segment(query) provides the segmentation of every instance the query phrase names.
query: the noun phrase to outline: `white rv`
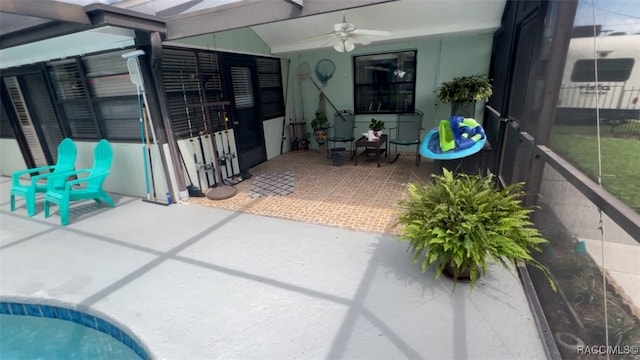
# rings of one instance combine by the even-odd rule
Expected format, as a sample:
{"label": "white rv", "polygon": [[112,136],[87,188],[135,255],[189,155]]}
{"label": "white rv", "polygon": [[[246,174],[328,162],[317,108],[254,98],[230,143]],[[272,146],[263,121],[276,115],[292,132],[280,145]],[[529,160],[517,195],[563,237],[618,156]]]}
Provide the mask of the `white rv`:
{"label": "white rv", "polygon": [[640,34],[611,33],[607,36],[585,37],[579,37],[571,39],[559,96],[556,119],[557,124],[595,124],[596,114],[598,108],[601,122],[619,123],[634,119],[640,119]]}

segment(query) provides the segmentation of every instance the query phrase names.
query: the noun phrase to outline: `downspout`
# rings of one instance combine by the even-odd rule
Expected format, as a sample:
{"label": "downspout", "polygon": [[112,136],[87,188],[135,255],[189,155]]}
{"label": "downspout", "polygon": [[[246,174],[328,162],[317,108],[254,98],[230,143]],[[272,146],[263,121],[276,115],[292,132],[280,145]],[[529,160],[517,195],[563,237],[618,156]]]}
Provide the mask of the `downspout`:
{"label": "downspout", "polygon": [[151,57],[151,71],[157,97],[158,101],[164,129],[171,159],[177,187],[179,192],[179,198],[174,196],[174,199],[186,200],[188,193],[179,155],[177,144],[174,134],[172,125],[169,114],[166,107],[167,101],[164,89],[161,70],[162,48],[162,42],[160,33],[156,32],[150,33]]}

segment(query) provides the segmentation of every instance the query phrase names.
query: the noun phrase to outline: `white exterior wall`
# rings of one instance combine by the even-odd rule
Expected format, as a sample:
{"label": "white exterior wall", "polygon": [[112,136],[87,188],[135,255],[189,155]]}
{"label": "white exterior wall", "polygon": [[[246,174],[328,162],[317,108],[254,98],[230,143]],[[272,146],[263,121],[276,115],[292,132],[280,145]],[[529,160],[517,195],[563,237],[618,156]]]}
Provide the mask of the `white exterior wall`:
{"label": "white exterior wall", "polygon": [[0,141],[0,175],[11,176],[13,172],[24,169],[26,168],[26,164],[20,150],[17,140],[13,139],[3,138]]}

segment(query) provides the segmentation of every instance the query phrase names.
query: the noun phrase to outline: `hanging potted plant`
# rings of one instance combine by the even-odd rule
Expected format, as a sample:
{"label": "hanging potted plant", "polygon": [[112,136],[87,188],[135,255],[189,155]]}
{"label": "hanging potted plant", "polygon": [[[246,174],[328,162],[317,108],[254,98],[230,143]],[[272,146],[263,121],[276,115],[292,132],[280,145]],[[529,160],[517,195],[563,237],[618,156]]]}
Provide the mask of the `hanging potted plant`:
{"label": "hanging potted plant", "polygon": [[492,86],[489,79],[484,75],[476,74],[476,75],[457,77],[449,81],[443,82],[436,90],[436,94],[439,100],[445,103],[452,103],[452,108],[451,115],[457,115],[465,117],[474,117],[475,111],[475,105],[477,101],[487,101],[492,94]]}
{"label": "hanging potted plant", "polygon": [[314,137],[320,148],[326,143],[328,135],[328,121],[326,116],[320,112],[316,111],[314,119],[310,122],[314,132]]}
{"label": "hanging potted plant", "polygon": [[481,275],[485,274],[491,261],[498,264],[509,270],[513,269],[510,262],[522,262],[540,269],[546,276],[555,291],[555,286],[547,268],[532,257],[531,251],[541,251],[541,245],[547,243],[529,221],[529,215],[533,210],[522,205],[520,200],[524,194],[521,183],[513,184],[502,190],[495,188],[493,176],[454,174],[443,168],[443,176],[433,175],[434,183],[421,185],[410,183],[408,186],[409,196],[399,202],[401,210],[398,222],[402,226],[400,240],[409,242],[412,264],[421,261],[422,272],[435,265],[436,278],[443,274],[453,279],[470,281],[471,290]]}

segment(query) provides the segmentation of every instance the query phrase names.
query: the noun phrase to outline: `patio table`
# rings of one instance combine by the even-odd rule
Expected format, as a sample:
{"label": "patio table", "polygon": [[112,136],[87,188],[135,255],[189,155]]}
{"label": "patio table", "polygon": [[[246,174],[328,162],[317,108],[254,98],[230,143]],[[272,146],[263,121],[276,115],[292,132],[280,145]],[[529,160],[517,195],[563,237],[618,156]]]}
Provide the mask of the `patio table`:
{"label": "patio table", "polygon": [[[380,157],[381,153],[384,153],[386,158],[388,156],[387,152],[388,146],[388,134],[382,134],[379,139],[373,141],[369,141],[367,137],[363,136],[356,140],[355,145],[355,149],[354,164],[357,165],[359,156],[366,153],[367,155],[372,154],[376,155],[377,166],[380,167]],[[359,155],[358,153],[358,148],[365,148]],[[382,148],[382,144],[384,144],[384,148]]]}

